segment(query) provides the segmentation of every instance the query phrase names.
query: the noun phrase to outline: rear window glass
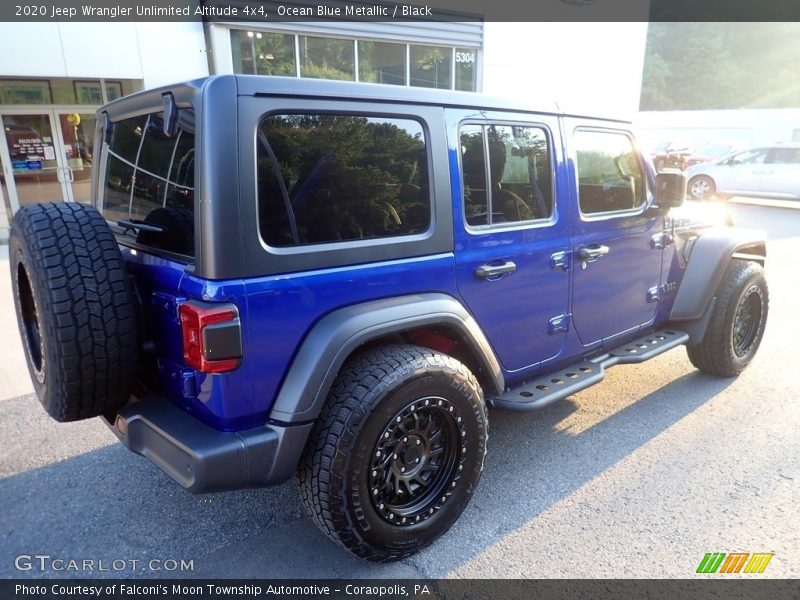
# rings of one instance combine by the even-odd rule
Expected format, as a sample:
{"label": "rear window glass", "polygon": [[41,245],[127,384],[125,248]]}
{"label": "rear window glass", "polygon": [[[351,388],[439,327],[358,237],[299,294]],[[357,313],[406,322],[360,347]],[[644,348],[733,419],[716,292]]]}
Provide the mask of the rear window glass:
{"label": "rear window glass", "polygon": [[259,226],[263,241],[274,248],[324,243],[357,241],[418,234],[428,230],[431,222],[431,205],[425,134],[421,124],[414,120],[390,117],[304,114],[268,116],[259,124],[257,143]]}
{"label": "rear window glass", "polygon": [[161,250],[189,256],[194,256],[194,160],[195,154],[194,111],[182,108],[179,115],[177,132],[171,136],[164,134],[162,113],[153,113],[113,123],[107,158],[101,211],[107,220],[117,225],[116,230],[136,243]]}

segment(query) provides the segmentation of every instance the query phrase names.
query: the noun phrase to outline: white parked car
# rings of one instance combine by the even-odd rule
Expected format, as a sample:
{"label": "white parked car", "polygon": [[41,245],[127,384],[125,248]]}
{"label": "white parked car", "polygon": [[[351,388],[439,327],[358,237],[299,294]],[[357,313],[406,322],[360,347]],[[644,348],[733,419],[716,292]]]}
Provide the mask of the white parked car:
{"label": "white parked car", "polygon": [[689,167],[686,171],[689,195],[694,198],[703,200],[715,197],[724,199],[732,195],[754,196],[784,199],[800,199],[800,143],[784,143],[759,147],[728,155],[719,159]]}

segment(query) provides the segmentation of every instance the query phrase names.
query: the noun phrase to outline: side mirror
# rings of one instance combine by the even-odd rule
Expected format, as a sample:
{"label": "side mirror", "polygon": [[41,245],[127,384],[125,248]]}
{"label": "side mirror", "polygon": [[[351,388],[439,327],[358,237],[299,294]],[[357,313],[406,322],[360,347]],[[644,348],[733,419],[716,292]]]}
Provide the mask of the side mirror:
{"label": "side mirror", "polygon": [[656,177],[656,183],[655,198],[656,204],[659,208],[666,209],[681,206],[686,196],[687,190],[687,180],[683,172],[659,172]]}

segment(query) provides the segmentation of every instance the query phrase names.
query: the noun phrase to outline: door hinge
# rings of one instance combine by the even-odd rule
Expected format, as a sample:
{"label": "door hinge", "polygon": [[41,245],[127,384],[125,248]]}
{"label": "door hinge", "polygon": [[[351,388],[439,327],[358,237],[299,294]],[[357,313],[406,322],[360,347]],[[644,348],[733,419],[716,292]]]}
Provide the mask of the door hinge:
{"label": "door hinge", "polygon": [[651,236],[650,241],[650,245],[652,249],[663,249],[667,247],[673,243],[673,239],[672,235],[668,232],[660,232]]}
{"label": "door hinge", "polygon": [[561,269],[563,271],[568,271],[570,267],[570,256],[569,252],[565,251],[559,251],[551,254],[550,261],[550,265],[553,270],[557,269]]}
{"label": "door hinge", "polygon": [[669,282],[658,286],[654,286],[648,289],[647,296],[647,302],[650,303],[656,302],[674,293],[677,288],[677,282]]}
{"label": "door hinge", "polygon": [[569,331],[570,315],[562,314],[550,319],[548,323],[548,334],[553,335],[561,333],[566,333]]}

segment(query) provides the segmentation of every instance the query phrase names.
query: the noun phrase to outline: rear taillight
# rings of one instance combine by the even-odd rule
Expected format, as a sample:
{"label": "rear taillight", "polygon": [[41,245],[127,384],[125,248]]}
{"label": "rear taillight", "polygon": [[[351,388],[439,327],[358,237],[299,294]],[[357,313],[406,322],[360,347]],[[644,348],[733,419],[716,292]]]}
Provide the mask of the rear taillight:
{"label": "rear taillight", "polygon": [[232,370],[238,367],[242,358],[242,347],[241,326],[237,307],[231,303],[216,304],[187,301],[180,305],[179,312],[182,331],[184,363],[189,367],[205,373],[218,373]]}

